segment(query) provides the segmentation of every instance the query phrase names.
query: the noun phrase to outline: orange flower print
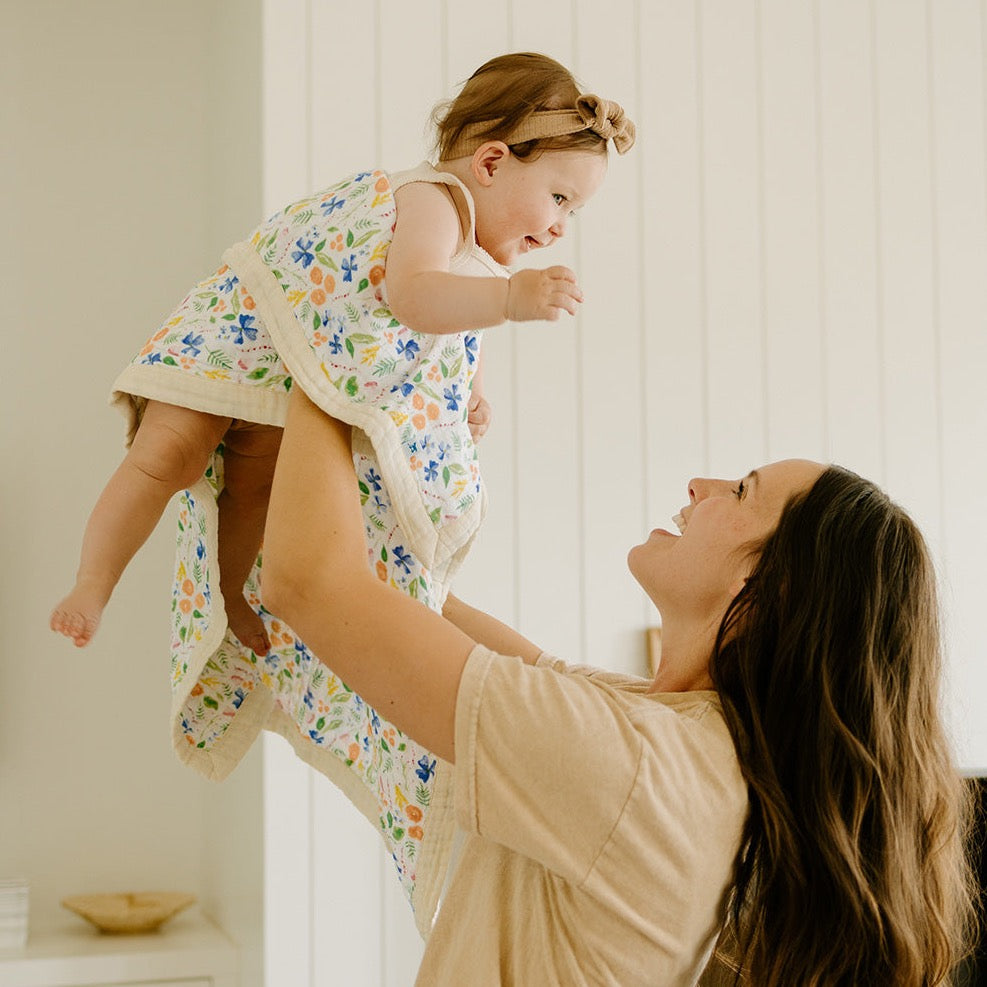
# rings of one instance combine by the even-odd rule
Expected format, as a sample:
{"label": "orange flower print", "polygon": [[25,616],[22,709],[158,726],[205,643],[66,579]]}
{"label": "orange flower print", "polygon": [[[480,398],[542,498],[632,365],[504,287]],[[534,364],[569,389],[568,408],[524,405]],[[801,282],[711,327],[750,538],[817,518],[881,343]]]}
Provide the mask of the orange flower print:
{"label": "orange flower print", "polygon": [[186,578],[183,583],[181,588],[183,593],[187,596],[191,596],[194,591],[195,587],[193,582],[190,578]]}
{"label": "orange flower print", "polygon": [[429,368],[427,376],[431,380],[436,382],[441,381],[441,372],[437,364],[432,364]]}
{"label": "orange flower print", "polygon": [[324,290],[328,293],[332,293],[335,289],[335,282],[334,278],[331,274],[327,274],[324,279],[323,284]]}
{"label": "orange flower print", "polygon": [[388,179],[383,176],[377,180],[374,187],[376,192],[385,192],[388,188]]}
{"label": "orange flower print", "polygon": [[440,412],[438,405],[433,402],[430,402],[426,410],[427,417],[430,421],[434,421],[438,419]]}
{"label": "orange flower print", "polygon": [[191,600],[187,598],[182,598],[179,602],[178,606],[180,611],[184,614],[189,614],[192,609],[192,605]]}
{"label": "orange flower print", "polygon": [[202,608],[205,604],[205,598],[203,594],[199,593],[196,596],[194,601],[196,608]]}
{"label": "orange flower print", "polygon": [[329,245],[331,249],[338,251],[343,249],[344,239],[342,234],[340,233],[331,241]]}
{"label": "orange flower print", "polygon": [[383,280],[385,271],[383,267],[379,265],[374,265],[370,270],[368,276],[372,285],[376,286]]}
{"label": "orange flower print", "polygon": [[358,759],[360,752],[360,748],[358,743],[354,742],[349,745],[348,752],[348,756],[351,761],[355,761]]}
{"label": "orange flower print", "polygon": [[375,567],[377,578],[386,583],[388,576],[386,564],[382,561],[378,560]]}
{"label": "orange flower print", "polygon": [[426,425],[426,419],[424,415],[420,414],[416,414],[411,418],[412,423],[417,430],[422,431]]}
{"label": "orange flower print", "polygon": [[323,271],[317,266],[313,266],[309,275],[312,282],[317,285],[321,284],[323,280]]}
{"label": "orange flower print", "polygon": [[420,392],[415,392],[413,396],[412,401],[413,407],[417,410],[423,410],[425,402],[424,398]]}
{"label": "orange flower print", "polygon": [[191,691],[190,696],[195,697],[201,695],[204,691],[204,690],[201,684],[197,682]]}
{"label": "orange flower print", "polygon": [[324,305],[326,301],[326,292],[319,287],[311,292],[310,297],[313,303],[318,306]]}
{"label": "orange flower print", "polygon": [[409,804],[405,810],[407,817],[413,822],[420,822],[423,817],[423,812],[417,805]]}
{"label": "orange flower print", "polygon": [[415,825],[408,828],[407,832],[410,837],[416,840],[421,841],[424,835],[423,830],[420,826]]}
{"label": "orange flower print", "polygon": [[248,310],[253,310],[256,306],[254,299],[248,294],[244,293],[241,304],[244,309]]}

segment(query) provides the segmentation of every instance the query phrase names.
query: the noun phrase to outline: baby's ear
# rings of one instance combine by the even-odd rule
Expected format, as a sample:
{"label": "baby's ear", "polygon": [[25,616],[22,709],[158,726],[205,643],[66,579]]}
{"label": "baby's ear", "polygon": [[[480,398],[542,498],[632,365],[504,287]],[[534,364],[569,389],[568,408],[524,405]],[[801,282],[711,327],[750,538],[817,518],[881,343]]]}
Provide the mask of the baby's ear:
{"label": "baby's ear", "polygon": [[472,158],[471,167],[474,177],[481,186],[488,186],[492,184],[495,172],[510,156],[510,149],[503,141],[488,141],[481,145],[474,153]]}

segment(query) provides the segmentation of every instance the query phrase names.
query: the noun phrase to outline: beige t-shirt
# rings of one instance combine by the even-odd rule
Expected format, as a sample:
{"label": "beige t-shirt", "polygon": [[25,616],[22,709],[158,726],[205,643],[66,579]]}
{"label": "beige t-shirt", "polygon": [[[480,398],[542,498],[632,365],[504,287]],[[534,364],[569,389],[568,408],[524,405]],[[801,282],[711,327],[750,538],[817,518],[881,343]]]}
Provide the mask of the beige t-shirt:
{"label": "beige t-shirt", "polygon": [[648,680],[571,666],[543,657],[535,667],[477,646],[468,660],[458,694],[456,720],[455,802],[457,821],[468,832],[460,860],[425,951],[416,985],[535,987],[594,985],[669,987],[696,983],[719,927],[747,806],[746,788],[716,693],[647,694]]}

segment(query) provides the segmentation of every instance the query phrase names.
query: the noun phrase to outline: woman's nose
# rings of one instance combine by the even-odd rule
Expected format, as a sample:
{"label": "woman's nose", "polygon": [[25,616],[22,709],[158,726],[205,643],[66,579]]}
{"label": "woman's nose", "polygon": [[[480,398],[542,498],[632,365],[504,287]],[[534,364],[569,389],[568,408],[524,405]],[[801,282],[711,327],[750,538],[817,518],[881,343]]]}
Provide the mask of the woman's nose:
{"label": "woman's nose", "polygon": [[691,504],[695,504],[705,498],[708,481],[702,478],[694,478],[689,481],[688,488],[689,499]]}

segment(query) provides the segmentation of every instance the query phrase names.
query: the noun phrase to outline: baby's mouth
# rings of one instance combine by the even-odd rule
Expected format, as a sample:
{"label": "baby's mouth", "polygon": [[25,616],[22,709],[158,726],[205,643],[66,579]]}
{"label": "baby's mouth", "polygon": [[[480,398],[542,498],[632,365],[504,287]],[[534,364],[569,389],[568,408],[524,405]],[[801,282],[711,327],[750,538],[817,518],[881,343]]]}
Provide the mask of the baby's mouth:
{"label": "baby's mouth", "polygon": [[686,530],[687,522],[681,512],[675,514],[672,519],[673,522],[682,534]]}

